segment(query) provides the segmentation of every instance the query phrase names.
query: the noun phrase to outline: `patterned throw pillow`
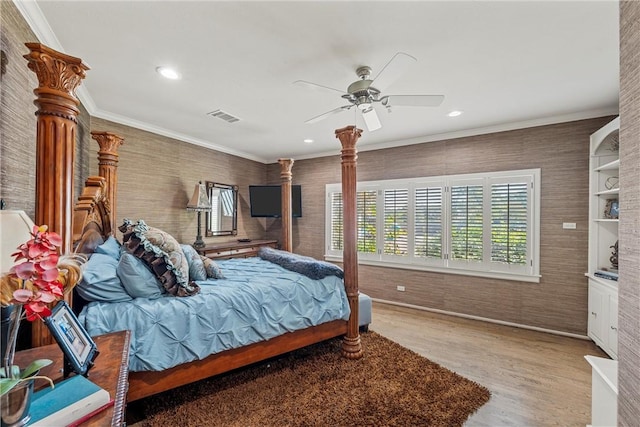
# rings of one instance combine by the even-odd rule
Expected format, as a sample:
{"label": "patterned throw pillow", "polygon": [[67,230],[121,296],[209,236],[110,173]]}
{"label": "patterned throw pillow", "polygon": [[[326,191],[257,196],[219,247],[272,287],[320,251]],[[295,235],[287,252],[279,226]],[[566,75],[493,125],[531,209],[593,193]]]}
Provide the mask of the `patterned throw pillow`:
{"label": "patterned throw pillow", "polygon": [[189,267],[189,280],[195,281],[199,281],[206,280],[207,276],[206,270],[202,260],[197,252],[192,246],[183,244],[181,247],[187,259]]}
{"label": "patterned throw pillow", "polygon": [[189,265],[180,245],[172,236],[165,232],[156,228],[148,226],[142,219],[135,223],[125,218],[124,223],[118,228],[123,234],[123,248],[129,253],[143,260],[149,267],[169,294],[177,296],[190,296],[198,293],[200,289],[198,285],[189,281]]}
{"label": "patterned throw pillow", "polygon": [[226,279],[217,263],[210,259],[204,256],[199,256],[203,262],[206,272],[208,278],[221,279]]}

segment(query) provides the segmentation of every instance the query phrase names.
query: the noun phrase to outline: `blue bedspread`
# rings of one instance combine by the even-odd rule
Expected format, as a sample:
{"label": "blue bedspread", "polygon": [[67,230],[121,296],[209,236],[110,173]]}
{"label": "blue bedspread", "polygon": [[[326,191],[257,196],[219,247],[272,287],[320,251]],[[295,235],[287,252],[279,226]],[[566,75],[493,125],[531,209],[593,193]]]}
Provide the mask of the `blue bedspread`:
{"label": "blue bedspread", "polygon": [[328,276],[320,280],[313,280],[256,257],[243,259],[234,259],[217,262],[227,279],[199,281],[201,292],[195,296],[185,297],[168,297],[152,300],[139,298],[132,301],[115,303],[93,302],[83,309],[80,319],[91,336],[127,329],[132,331],[129,367],[130,371],[163,370],[187,362],[204,358],[211,354],[272,338],[285,333],[339,319],[347,320],[350,312],[342,280],[334,276]]}

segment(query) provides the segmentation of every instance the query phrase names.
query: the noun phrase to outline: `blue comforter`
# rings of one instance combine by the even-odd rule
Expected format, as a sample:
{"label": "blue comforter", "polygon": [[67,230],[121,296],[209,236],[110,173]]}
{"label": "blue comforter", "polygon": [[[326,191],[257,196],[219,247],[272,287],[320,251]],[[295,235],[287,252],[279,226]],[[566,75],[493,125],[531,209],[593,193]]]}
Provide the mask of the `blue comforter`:
{"label": "blue comforter", "polygon": [[342,279],[335,276],[328,276],[320,280],[313,280],[256,257],[243,259],[234,259],[218,262],[226,279],[199,281],[201,292],[195,296],[185,297],[167,297],[156,299],[139,298],[132,301],[115,303],[93,302],[83,309],[80,319],[91,336],[128,329],[132,332],[129,367],[130,371],[163,370],[187,362],[204,358],[211,354],[265,340],[293,331],[339,319],[347,320],[350,312]]}

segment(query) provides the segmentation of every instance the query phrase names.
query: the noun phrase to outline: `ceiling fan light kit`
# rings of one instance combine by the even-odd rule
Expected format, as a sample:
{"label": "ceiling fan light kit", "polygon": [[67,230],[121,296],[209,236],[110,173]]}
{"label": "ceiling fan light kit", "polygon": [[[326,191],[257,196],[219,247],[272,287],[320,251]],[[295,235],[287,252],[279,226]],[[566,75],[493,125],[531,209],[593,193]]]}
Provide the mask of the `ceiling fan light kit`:
{"label": "ceiling fan light kit", "polygon": [[397,79],[409,66],[417,61],[415,57],[402,52],[397,52],[374,79],[370,79],[372,69],[368,66],[360,66],[356,70],[359,79],[349,85],[346,92],[326,86],[310,82],[299,80],[293,83],[315,88],[326,89],[342,93],[341,97],[351,103],[337,108],[305,121],[309,124],[316,123],[332,115],[350,109],[354,106],[361,111],[368,130],[373,131],[381,128],[382,126],[374,107],[375,103],[381,103],[390,113],[392,106],[431,107],[438,107],[443,101],[445,96],[439,95],[390,95],[380,96],[383,90]]}

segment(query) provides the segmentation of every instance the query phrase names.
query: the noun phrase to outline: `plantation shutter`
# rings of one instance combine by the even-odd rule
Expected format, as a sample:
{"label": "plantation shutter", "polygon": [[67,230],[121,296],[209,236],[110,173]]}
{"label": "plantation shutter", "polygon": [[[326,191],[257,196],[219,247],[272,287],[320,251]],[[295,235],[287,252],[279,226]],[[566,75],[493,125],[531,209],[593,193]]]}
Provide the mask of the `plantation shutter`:
{"label": "plantation shutter", "polygon": [[508,264],[524,265],[527,261],[527,236],[528,202],[527,197],[528,183],[505,183],[503,184],[492,184],[491,189],[491,261]]}
{"label": "plantation shutter", "polygon": [[366,254],[376,254],[377,250],[377,190],[368,190],[366,191],[357,191],[356,196],[357,226],[357,251]]}
{"label": "plantation shutter", "polygon": [[383,229],[384,237],[383,254],[387,255],[408,256],[408,235],[409,231],[408,222],[408,189],[394,189],[384,190],[384,225]]}
{"label": "plantation shutter", "polygon": [[343,229],[344,225],[343,218],[343,212],[342,193],[338,192],[330,193],[330,244],[329,249],[333,251],[343,251]]}
{"label": "plantation shutter", "polygon": [[483,261],[483,186],[479,184],[477,185],[455,185],[451,187],[451,260],[474,261]]}
{"label": "plantation shutter", "polygon": [[442,224],[443,203],[442,196],[442,187],[428,187],[426,188],[416,188],[414,195],[414,256],[421,258],[442,258],[443,235]]}

